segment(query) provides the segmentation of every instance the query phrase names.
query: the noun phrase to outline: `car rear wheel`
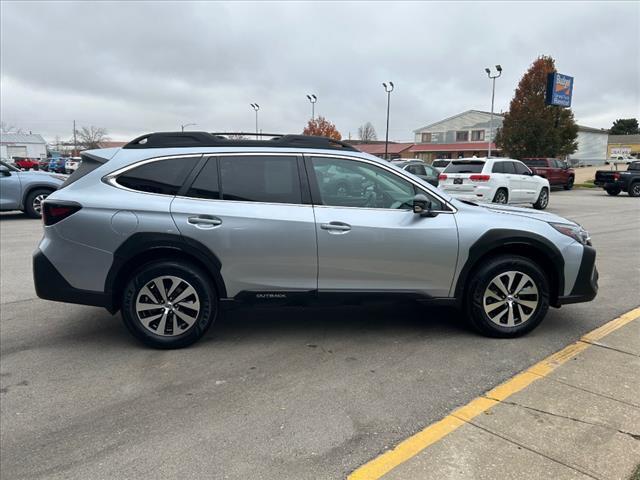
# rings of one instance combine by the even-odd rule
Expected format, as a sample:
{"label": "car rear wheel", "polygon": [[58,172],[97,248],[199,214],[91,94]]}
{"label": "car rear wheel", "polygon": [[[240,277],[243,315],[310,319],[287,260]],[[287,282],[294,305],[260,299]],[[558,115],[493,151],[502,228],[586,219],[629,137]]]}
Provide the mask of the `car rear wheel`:
{"label": "car rear wheel", "polygon": [[199,268],[189,263],[164,261],[145,265],[133,274],[124,291],[122,302],[122,315],[124,323],[133,335],[148,346],[164,349],[181,348],[192,344],[202,337],[214,322],[217,312],[217,296],[207,275]]}
{"label": "car rear wheel", "polygon": [[620,188],[609,188],[605,189],[608,195],[612,196],[616,196],[620,194],[621,190]]}
{"label": "car rear wheel", "polygon": [[42,202],[50,195],[51,191],[44,189],[36,189],[28,194],[25,200],[25,212],[29,217],[34,218],[41,218],[42,212]]}
{"label": "car rear wheel", "polygon": [[564,190],[570,190],[573,188],[574,182],[574,177],[569,177],[568,181],[567,182],[564,186]]}
{"label": "car rear wheel", "polygon": [[506,255],[492,258],[483,264],[474,275],[468,289],[467,306],[467,314],[473,326],[484,335],[503,338],[509,338],[523,335],[534,329],[545,317],[549,304],[549,288],[546,276],[537,265],[525,257]]}
{"label": "car rear wheel", "polygon": [[507,204],[508,202],[508,193],[506,189],[502,188],[498,189],[493,199],[493,203],[502,204]]}
{"label": "car rear wheel", "polygon": [[549,192],[547,188],[543,188],[540,193],[538,199],[533,205],[534,208],[539,210],[543,210],[548,206],[549,200]]}
{"label": "car rear wheel", "polygon": [[640,195],[640,181],[635,181],[637,182],[633,182],[629,188],[628,192],[629,196],[634,197],[639,197]]}

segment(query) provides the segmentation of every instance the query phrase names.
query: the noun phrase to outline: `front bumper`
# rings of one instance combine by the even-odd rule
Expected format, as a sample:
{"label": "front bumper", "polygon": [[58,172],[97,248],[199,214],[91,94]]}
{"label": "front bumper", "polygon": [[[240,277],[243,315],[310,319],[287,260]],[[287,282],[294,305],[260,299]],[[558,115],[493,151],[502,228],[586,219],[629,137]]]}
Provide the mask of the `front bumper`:
{"label": "front bumper", "polygon": [[104,293],[79,289],[70,285],[40,249],[33,253],[33,274],[36,293],[40,298],[48,300],[103,307],[113,313],[115,310],[111,295]]}
{"label": "front bumper", "polygon": [[584,247],[583,254],[576,281],[570,294],[565,296],[558,297],[558,305],[586,302],[593,300],[596,296],[598,291],[598,272],[595,264],[596,252],[593,247],[585,245]]}

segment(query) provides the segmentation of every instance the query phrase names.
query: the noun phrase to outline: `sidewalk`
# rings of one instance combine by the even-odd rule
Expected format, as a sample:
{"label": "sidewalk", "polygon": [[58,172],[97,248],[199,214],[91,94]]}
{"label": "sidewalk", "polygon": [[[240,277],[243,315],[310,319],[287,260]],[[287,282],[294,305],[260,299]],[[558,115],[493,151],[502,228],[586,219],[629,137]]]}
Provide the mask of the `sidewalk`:
{"label": "sidewalk", "polygon": [[640,460],[640,308],[585,336],[579,341],[536,365],[415,435],[352,474],[349,479],[381,478],[388,480],[440,479],[519,479],[574,479],[629,480]]}

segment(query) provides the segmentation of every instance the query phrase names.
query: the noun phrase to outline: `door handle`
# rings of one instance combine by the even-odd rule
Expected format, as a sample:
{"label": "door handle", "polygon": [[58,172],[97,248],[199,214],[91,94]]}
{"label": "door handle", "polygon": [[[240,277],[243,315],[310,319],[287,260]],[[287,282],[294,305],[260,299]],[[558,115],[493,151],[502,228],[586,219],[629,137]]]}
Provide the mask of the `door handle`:
{"label": "door handle", "polygon": [[198,226],[218,226],[222,224],[222,220],[220,218],[209,216],[188,216],[188,223]]}
{"label": "door handle", "polygon": [[329,223],[322,223],[321,225],[321,229],[329,231],[343,232],[347,232],[351,230],[351,226],[345,223],[339,222],[331,222]]}

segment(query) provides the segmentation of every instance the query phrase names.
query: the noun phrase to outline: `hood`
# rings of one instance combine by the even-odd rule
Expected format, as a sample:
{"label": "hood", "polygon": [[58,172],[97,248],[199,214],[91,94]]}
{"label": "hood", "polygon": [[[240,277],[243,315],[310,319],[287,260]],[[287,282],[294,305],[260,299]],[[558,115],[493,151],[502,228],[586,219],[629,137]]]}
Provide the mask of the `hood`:
{"label": "hood", "polygon": [[517,207],[493,204],[479,204],[480,207],[498,214],[510,215],[524,217],[531,219],[534,219],[549,223],[558,223],[574,225],[578,225],[577,223],[555,214],[539,210],[529,208]]}
{"label": "hood", "polygon": [[39,171],[29,170],[31,171],[21,171],[19,175],[24,175],[29,178],[33,178],[38,177],[49,180],[57,181],[61,183],[69,176],[65,175],[51,172]]}

